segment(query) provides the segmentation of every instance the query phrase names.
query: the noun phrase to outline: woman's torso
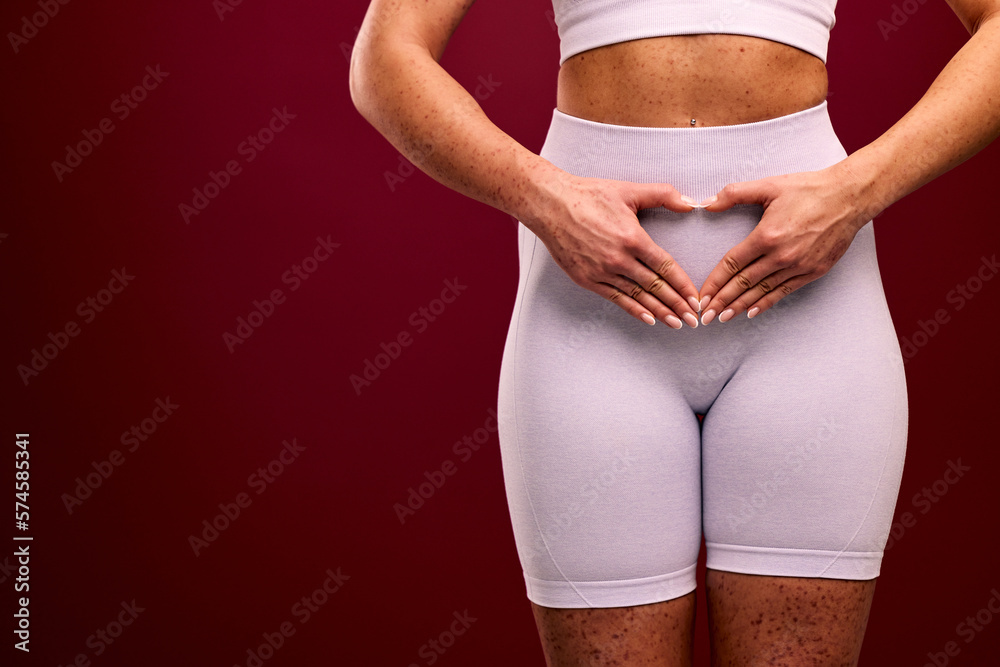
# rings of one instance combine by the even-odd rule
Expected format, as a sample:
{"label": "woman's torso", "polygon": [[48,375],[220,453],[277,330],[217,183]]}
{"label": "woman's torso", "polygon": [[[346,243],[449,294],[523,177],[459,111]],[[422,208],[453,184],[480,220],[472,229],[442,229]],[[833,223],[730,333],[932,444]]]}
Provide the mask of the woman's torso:
{"label": "woman's torso", "polygon": [[558,76],[557,108],[567,114],[593,121],[622,125],[660,127],[690,127],[694,118],[696,126],[727,125],[765,120],[813,107],[826,99],[828,87],[826,67],[818,57],[792,46],[762,38],[731,34],[695,34],[645,38],[602,46],[572,56],[563,63]]}

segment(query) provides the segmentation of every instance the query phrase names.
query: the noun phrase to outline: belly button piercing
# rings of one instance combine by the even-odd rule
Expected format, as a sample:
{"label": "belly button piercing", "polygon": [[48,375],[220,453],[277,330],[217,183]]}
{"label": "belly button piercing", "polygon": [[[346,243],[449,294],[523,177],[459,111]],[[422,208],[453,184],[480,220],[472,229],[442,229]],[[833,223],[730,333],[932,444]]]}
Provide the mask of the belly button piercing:
{"label": "belly button piercing", "polygon": [[693,127],[696,123],[696,119],[691,119],[691,123],[690,123]]}

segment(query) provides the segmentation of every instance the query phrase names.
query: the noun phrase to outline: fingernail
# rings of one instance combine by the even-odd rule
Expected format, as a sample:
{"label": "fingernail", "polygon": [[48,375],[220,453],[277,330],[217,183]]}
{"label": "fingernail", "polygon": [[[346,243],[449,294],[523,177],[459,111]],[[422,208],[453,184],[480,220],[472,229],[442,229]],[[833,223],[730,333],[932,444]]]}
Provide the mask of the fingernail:
{"label": "fingernail", "polygon": [[698,300],[694,297],[688,297],[688,300],[692,307],[694,309],[698,312],[702,311],[701,310],[701,306]]}
{"label": "fingernail", "polygon": [[720,322],[725,322],[729,320],[735,313],[734,309],[730,308],[727,308],[720,314],[719,319]]}
{"label": "fingernail", "polygon": [[690,206],[695,207],[700,206],[697,202],[691,198],[687,196],[681,195],[681,201]]}
{"label": "fingernail", "polygon": [[717,195],[713,195],[713,196],[702,201],[701,204],[703,207],[712,205],[716,202],[718,198]]}
{"label": "fingernail", "polygon": [[696,328],[698,325],[698,321],[696,316],[690,313],[685,313],[683,316],[684,321],[692,328]]}
{"label": "fingernail", "polygon": [[673,328],[678,329],[682,327],[682,323],[680,319],[679,319],[673,315],[669,315],[664,318],[666,323]]}
{"label": "fingernail", "polygon": [[707,295],[702,298],[698,307],[698,312],[700,312],[707,306],[711,299],[711,297]]}
{"label": "fingernail", "polygon": [[755,306],[748,311],[747,316],[748,318],[752,318],[759,312],[760,308]]}
{"label": "fingernail", "polygon": [[650,325],[655,325],[655,320],[651,314],[647,313],[642,313],[641,318]]}
{"label": "fingernail", "polygon": [[714,317],[716,313],[714,309],[709,310],[704,312],[701,319],[701,324],[706,325],[710,323]]}

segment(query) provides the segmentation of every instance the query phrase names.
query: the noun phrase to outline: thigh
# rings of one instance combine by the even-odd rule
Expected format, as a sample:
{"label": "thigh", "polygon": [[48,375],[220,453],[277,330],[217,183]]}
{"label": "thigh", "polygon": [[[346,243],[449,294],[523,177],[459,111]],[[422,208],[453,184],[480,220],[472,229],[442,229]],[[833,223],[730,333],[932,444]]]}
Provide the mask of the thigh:
{"label": "thigh", "polygon": [[698,418],[678,390],[670,370],[677,330],[638,323],[611,303],[578,287],[562,290],[562,275],[538,240],[538,249],[530,266],[530,280],[519,294],[501,365],[498,413],[501,458],[512,526],[530,601],[551,608],[623,607],[659,602],[690,593],[695,588],[694,572],[700,544],[701,524],[700,436]]}
{"label": "thigh", "polygon": [[867,225],[838,264],[827,275],[797,291],[755,320],[741,320],[733,335],[738,335],[746,352],[705,418],[703,440],[704,516],[708,566],[707,584],[714,665],[856,665],[900,485],[907,439],[907,395],[898,342],[886,306],[877,267],[871,224]]}
{"label": "thigh", "polygon": [[908,416],[906,387],[898,344],[880,287],[869,224],[842,259],[827,275],[797,291],[757,318],[738,322],[748,351],[704,419],[703,465],[705,535],[709,568],[749,574],[865,580],[878,576],[899,489],[905,454]]}
{"label": "thigh", "polygon": [[817,665],[847,667],[857,664],[874,592],[876,580],[847,580],[749,575],[708,569],[706,580],[712,666],[757,667],[767,665]]}
{"label": "thigh", "polygon": [[531,604],[548,667],[601,667],[613,665],[635,667],[688,667],[692,664],[695,608],[695,595],[693,592],[678,598],[663,602],[623,608],[577,609],[554,609]]}

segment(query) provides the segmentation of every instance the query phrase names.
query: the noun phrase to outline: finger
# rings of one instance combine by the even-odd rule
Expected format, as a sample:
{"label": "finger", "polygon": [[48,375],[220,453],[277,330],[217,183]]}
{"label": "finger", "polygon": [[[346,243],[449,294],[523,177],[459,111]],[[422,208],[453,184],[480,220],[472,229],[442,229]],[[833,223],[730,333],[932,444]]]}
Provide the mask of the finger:
{"label": "finger", "polygon": [[[682,328],[682,321],[676,312],[666,306],[655,297],[644,290],[642,286],[625,276],[617,275],[609,278],[609,284],[611,284],[628,297],[638,303],[642,309],[651,313],[654,318],[674,329]],[[696,319],[686,312],[683,317],[693,319],[696,325]],[[693,323],[689,321],[689,325]]]}
{"label": "finger", "polygon": [[[739,295],[731,291],[727,294],[719,293],[730,281],[742,271],[763,256],[763,251],[750,237],[746,239],[729,250],[710,273],[700,291],[703,299],[703,310],[701,316],[701,324],[707,324],[728,305],[730,300]],[[748,282],[744,290],[753,285]]]}
{"label": "finger", "polygon": [[803,274],[799,274],[781,283],[774,289],[750,306],[747,311],[747,316],[751,318],[757,316],[771,308],[782,299],[801,287],[813,281],[815,278],[809,275]]}
{"label": "finger", "polygon": [[776,186],[773,179],[758,179],[760,180],[730,183],[723,187],[717,194],[702,201],[701,205],[706,211],[717,212],[726,210],[737,204],[758,204],[767,206],[776,194]]}
{"label": "finger", "polygon": [[[606,283],[596,283],[593,288],[594,292],[610,300],[638,320],[650,325],[655,324],[655,317],[643,306],[629,295],[633,290],[623,282],[623,289],[618,288],[614,285]],[[675,318],[676,322],[666,321],[673,328],[680,328],[681,324],[680,320]]]}
{"label": "finger", "polygon": [[[743,290],[737,297],[733,299],[717,315],[720,322],[725,322],[742,313],[754,309],[754,314],[747,317],[753,317],[761,312],[760,301],[777,290],[779,294],[772,300],[772,304],[787,294],[787,284],[791,279],[804,275],[797,269],[789,267],[780,269],[759,279],[750,288]],[[751,266],[763,263],[759,262]]]}
{"label": "finger", "polygon": [[[697,313],[700,309],[698,292],[689,276],[668,252],[654,242],[647,236],[648,241],[635,250],[636,256],[648,272],[636,276],[638,282],[682,317],[686,313],[691,314],[697,321]],[[662,284],[656,281],[657,276],[663,280]]]}
{"label": "finger", "polygon": [[698,318],[692,307],[664,278],[637,261],[635,270],[628,276],[622,276],[641,289],[636,296],[631,296],[651,311],[657,318],[671,325],[671,320],[665,319],[671,316],[675,319],[680,318],[692,328],[698,327]]}
{"label": "finger", "polygon": [[[726,321],[733,315],[741,312],[782,282],[796,275],[809,272],[792,263],[783,262],[776,257],[774,252],[764,254],[732,276],[728,282],[717,291],[705,310],[714,309],[721,321]],[[723,318],[721,313],[732,310],[728,317]]]}
{"label": "finger", "polygon": [[688,198],[691,203],[684,201],[684,197],[672,185],[663,183],[638,183],[624,182],[626,199],[634,211],[651,208],[663,207],[675,212],[688,212],[698,205]]}

